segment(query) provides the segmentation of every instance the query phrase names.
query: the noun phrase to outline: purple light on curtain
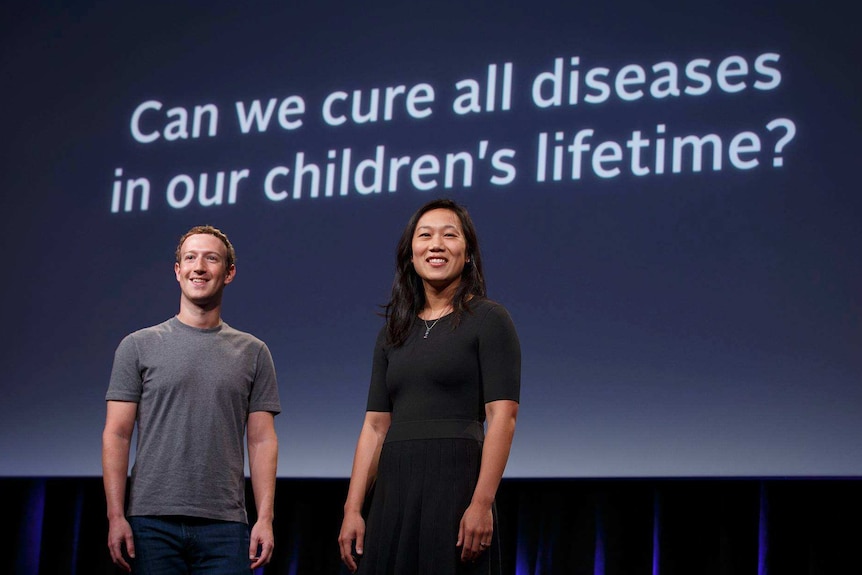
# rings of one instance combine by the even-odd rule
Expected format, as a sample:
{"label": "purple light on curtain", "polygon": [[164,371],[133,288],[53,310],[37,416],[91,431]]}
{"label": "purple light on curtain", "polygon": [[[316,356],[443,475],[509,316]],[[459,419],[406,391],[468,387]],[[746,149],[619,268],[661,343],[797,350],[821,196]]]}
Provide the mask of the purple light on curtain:
{"label": "purple light on curtain", "polygon": [[[535,549],[531,551],[530,542],[524,530],[520,530],[517,542],[515,573],[517,575],[541,575],[551,570],[553,553],[553,542],[548,540],[544,532],[544,526],[541,526],[535,541]],[[530,556],[536,557],[531,569]]]}
{"label": "purple light on curtain", "polygon": [[529,559],[529,552],[525,539],[524,531],[520,530],[517,540],[516,557],[516,575],[532,575],[530,572],[528,557]]}
{"label": "purple light on curtain", "polygon": [[535,573],[531,573],[528,558],[528,553],[519,540],[518,545],[518,549],[516,552],[516,575],[535,575]]}
{"label": "purple light on curtain", "polygon": [[660,504],[658,491],[656,491],[654,495],[654,506],[653,529],[653,542],[652,565],[652,575],[659,575],[660,571],[660,517]]}
{"label": "purple light on curtain", "polygon": [[300,543],[301,539],[298,535],[294,542],[293,549],[291,555],[291,559],[288,568],[288,575],[297,575],[299,557],[300,553]]}
{"label": "purple light on curtain", "polygon": [[759,529],[758,530],[758,575],[768,575],[768,563],[767,559],[768,553],[768,502],[765,484],[761,481],[760,490]]}
{"label": "purple light on curtain", "polygon": [[78,562],[78,554],[81,530],[81,525],[83,520],[84,510],[84,500],[83,485],[79,485],[75,502],[75,507],[72,540],[72,544],[70,564],[70,575],[76,575]]}
{"label": "purple light on curtain", "polygon": [[601,514],[601,509],[597,505],[596,512],[596,535],[594,555],[594,568],[593,575],[604,575],[605,571],[605,566],[604,527]]}
{"label": "purple light on curtain", "polygon": [[17,568],[17,573],[38,573],[41,547],[41,539],[43,528],[46,491],[46,481],[42,479],[33,482],[24,514],[24,523],[21,527],[21,544],[18,551]]}

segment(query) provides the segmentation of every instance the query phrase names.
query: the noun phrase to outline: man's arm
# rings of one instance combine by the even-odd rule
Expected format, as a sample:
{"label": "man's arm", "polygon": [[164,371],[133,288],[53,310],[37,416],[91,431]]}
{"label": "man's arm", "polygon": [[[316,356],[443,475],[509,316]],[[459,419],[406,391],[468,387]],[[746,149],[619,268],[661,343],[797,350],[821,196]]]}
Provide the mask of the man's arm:
{"label": "man's arm", "polygon": [[129,462],[131,440],[136,418],[138,404],[133,402],[107,401],[107,416],[102,438],[102,457],[103,479],[107,508],[107,517],[109,522],[108,545],[112,560],[115,564],[128,571],[132,570],[123,554],[123,546],[130,557],[134,557],[135,553],[131,528],[125,516],[125,496]]}
{"label": "man's arm", "polygon": [[251,532],[249,554],[252,569],[269,563],[274,549],[273,521],[274,517],[274,504],[278,451],[278,443],[274,423],[274,413],[263,411],[249,413],[247,429],[249,468],[257,518]]}

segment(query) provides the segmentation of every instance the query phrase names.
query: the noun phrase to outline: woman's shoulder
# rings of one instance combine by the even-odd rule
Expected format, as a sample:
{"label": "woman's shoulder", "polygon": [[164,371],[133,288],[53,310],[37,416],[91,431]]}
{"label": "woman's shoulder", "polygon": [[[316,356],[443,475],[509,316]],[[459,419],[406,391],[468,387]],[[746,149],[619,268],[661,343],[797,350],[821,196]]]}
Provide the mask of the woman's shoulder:
{"label": "woman's shoulder", "polygon": [[473,298],[468,303],[469,309],[475,313],[486,313],[494,311],[501,312],[507,312],[505,306],[500,302],[484,297],[480,298]]}
{"label": "woman's shoulder", "polygon": [[472,315],[483,322],[489,319],[501,319],[507,322],[511,322],[511,317],[506,307],[498,301],[486,298],[470,300],[468,315]]}

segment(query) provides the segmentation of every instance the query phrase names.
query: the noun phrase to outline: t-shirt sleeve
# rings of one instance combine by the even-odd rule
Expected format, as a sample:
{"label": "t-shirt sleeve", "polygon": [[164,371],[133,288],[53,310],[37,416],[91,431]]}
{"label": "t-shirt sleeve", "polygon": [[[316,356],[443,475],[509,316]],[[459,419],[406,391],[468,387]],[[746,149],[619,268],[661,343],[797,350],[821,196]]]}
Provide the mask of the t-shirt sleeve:
{"label": "t-shirt sleeve", "polygon": [[279,393],[274,363],[271,352],[266,344],[262,343],[258,353],[254,383],[252,387],[249,408],[249,412],[266,411],[276,414],[281,412]]}
{"label": "t-shirt sleeve", "polygon": [[385,343],[387,335],[386,326],[384,325],[378,334],[374,349],[372,365],[372,372],[367,401],[366,410],[377,412],[392,412],[392,405],[389,393],[386,384],[386,380],[388,365],[388,358],[385,347]]}
{"label": "t-shirt sleeve", "polygon": [[521,355],[519,339],[513,322],[507,310],[502,305],[495,305],[486,314],[479,331],[479,355],[484,401],[508,400],[519,401],[520,393]]}
{"label": "t-shirt sleeve", "polygon": [[106,399],[108,401],[121,401],[140,402],[143,390],[143,382],[137,345],[132,335],[128,335],[120,343],[115,351],[113,364]]}

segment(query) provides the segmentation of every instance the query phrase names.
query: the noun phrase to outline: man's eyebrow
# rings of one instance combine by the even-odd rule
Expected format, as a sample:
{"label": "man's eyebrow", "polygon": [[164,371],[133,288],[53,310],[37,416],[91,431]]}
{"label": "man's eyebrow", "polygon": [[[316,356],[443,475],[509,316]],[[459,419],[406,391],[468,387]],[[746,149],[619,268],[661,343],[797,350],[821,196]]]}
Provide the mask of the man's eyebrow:
{"label": "man's eyebrow", "polygon": [[212,250],[204,250],[202,251],[190,249],[182,252],[183,255],[188,254],[196,254],[200,253],[206,255],[217,255],[220,257],[225,257],[220,252]]}

